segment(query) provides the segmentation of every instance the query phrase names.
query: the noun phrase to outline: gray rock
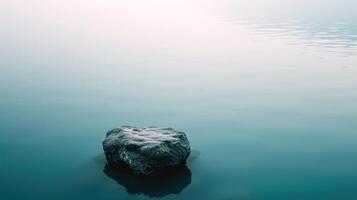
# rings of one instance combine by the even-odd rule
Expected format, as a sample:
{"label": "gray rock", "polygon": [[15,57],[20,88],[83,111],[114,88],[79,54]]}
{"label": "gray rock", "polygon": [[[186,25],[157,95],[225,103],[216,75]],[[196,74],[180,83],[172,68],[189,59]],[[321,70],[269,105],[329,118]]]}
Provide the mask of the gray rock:
{"label": "gray rock", "polygon": [[151,175],[161,171],[180,166],[184,166],[189,155],[190,155],[191,151],[190,145],[185,133],[172,128],[160,128],[154,127],[142,128],[127,126],[121,126],[120,128],[116,128],[107,132],[106,138],[103,142],[103,148],[106,155],[106,158],[109,164],[122,165],[122,164],[127,165],[132,169],[135,174],[142,175]]}

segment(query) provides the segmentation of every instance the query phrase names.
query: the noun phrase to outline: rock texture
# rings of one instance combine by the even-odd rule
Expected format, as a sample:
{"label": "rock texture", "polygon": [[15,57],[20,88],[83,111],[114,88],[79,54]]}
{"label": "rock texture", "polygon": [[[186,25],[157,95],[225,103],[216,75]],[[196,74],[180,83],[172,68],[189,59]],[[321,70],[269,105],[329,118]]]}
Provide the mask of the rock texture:
{"label": "rock texture", "polygon": [[121,165],[124,164],[129,166],[135,174],[142,175],[152,175],[168,169],[180,166],[184,166],[189,155],[190,155],[191,151],[190,145],[185,133],[172,128],[159,128],[155,127],[141,128],[129,126],[120,126],[122,127],[113,129],[107,132],[106,138],[103,142],[103,147],[107,160],[109,164]]}

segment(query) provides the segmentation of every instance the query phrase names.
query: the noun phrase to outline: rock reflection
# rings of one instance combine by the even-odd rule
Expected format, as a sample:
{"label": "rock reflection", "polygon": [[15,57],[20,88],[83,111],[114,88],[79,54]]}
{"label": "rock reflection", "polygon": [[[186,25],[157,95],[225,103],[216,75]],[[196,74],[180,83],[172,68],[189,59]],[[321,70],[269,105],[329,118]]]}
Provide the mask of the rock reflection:
{"label": "rock reflection", "polygon": [[134,175],[128,167],[124,166],[118,166],[106,164],[103,171],[109,177],[115,180],[119,184],[124,186],[129,194],[142,194],[151,197],[162,197],[166,196],[170,194],[178,194],[186,187],[191,184],[191,171],[185,166],[178,168],[159,176],[151,177],[139,177]]}

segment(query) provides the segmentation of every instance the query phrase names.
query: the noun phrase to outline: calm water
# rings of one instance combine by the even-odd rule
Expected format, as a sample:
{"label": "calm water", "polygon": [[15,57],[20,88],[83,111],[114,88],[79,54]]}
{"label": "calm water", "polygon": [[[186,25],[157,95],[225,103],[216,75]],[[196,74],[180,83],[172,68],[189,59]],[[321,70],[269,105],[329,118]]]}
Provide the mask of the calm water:
{"label": "calm water", "polygon": [[[29,199],[146,199],[153,197],[164,199],[285,200],[342,200],[357,199],[357,22],[356,1],[352,0],[236,0],[180,0],[175,1],[157,0],[94,0],[50,1],[28,0],[0,0],[0,200]],[[140,181],[105,166],[101,146],[106,130],[122,125],[175,127],[187,133],[193,148],[201,153],[191,158],[187,169],[164,180]]]}

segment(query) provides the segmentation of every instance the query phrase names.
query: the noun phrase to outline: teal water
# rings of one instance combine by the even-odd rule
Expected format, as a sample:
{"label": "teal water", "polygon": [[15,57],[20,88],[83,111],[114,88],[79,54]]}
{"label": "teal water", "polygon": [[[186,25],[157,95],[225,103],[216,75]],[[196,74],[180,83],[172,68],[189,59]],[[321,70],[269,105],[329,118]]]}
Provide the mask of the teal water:
{"label": "teal water", "polygon": [[[146,1],[142,0],[70,1],[4,0],[0,4],[0,200],[29,199],[181,199],[318,200],[357,199],[357,67],[357,4],[354,0],[309,1],[287,0],[242,0]],[[155,181],[141,182],[106,167],[102,153],[101,144],[107,130],[122,125],[175,127],[186,132],[193,148],[201,153],[189,160],[188,167],[177,176]]]}

